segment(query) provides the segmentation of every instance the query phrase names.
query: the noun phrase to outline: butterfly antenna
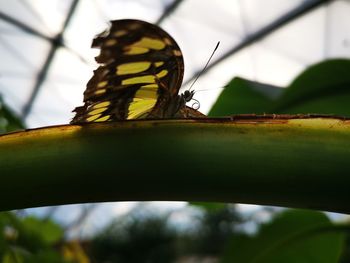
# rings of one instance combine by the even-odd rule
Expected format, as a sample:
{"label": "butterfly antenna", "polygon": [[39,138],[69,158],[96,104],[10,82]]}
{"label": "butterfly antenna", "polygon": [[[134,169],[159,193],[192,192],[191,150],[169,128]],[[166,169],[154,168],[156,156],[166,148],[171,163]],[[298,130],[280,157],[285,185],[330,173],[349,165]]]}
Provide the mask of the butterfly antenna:
{"label": "butterfly antenna", "polygon": [[212,53],[203,69],[200,72],[192,83],[189,89],[190,92],[191,90],[191,89],[201,75],[206,69],[211,59],[218,48],[220,43],[220,41],[218,41],[218,42]]}
{"label": "butterfly antenna", "polygon": [[206,89],[200,89],[198,90],[197,88],[196,93],[206,91],[211,91],[217,89],[225,89],[226,87],[227,86],[223,87],[219,87]]}

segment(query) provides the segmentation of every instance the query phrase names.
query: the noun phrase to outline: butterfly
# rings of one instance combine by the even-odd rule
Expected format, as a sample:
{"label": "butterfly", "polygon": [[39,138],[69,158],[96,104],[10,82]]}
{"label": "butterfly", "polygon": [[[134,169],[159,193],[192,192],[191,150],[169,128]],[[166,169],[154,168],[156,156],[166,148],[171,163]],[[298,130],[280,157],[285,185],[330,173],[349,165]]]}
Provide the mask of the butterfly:
{"label": "butterfly", "polygon": [[166,32],[158,26],[139,20],[126,19],[111,21],[111,27],[95,37],[91,47],[100,48],[100,53],[95,59],[100,64],[87,84],[84,94],[84,105],[73,110],[77,113],[71,122],[72,124],[148,118],[152,119],[167,118],[178,118],[201,117],[206,116],[185,104],[193,99],[194,91],[186,91],[179,96],[178,92],[181,86],[184,72],[184,63],[181,50],[173,38]]}

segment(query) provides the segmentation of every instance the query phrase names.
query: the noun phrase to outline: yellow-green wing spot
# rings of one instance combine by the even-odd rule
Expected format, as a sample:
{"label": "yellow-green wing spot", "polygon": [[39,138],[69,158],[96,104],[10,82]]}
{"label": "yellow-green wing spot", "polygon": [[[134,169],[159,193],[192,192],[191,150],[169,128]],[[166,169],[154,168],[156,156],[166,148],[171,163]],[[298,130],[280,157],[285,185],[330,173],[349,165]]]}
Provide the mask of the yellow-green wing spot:
{"label": "yellow-green wing spot", "polygon": [[146,76],[141,76],[129,78],[122,80],[122,85],[142,84],[147,83],[155,83],[155,76],[153,75],[144,75]]}
{"label": "yellow-green wing spot", "polygon": [[157,50],[161,50],[165,48],[166,44],[164,41],[157,39],[147,37],[143,37],[142,39],[124,48],[125,51],[127,51],[123,54],[130,55],[134,55],[147,53],[150,49]]}
{"label": "yellow-green wing spot", "polygon": [[108,107],[111,103],[108,101],[103,101],[105,102],[100,102],[92,106],[92,109],[96,109],[104,107]]}
{"label": "yellow-green wing spot", "polygon": [[166,44],[161,40],[147,37],[143,37],[142,39],[137,42],[134,43],[130,46],[134,46],[147,48],[157,50],[161,50],[165,48]]}
{"label": "yellow-green wing spot", "polygon": [[108,108],[103,108],[105,107],[101,108],[98,108],[93,110],[88,113],[90,115],[95,115],[103,112]]}
{"label": "yellow-green wing spot", "polygon": [[147,75],[135,77],[133,77],[122,80],[122,85],[143,84],[154,83],[156,83],[156,77],[159,78],[161,78],[167,75],[168,71],[166,70],[162,70],[154,76],[155,75]]}
{"label": "yellow-green wing spot", "polygon": [[97,119],[101,116],[101,114],[97,114],[92,116],[91,116],[86,119],[86,121],[91,122],[95,121]]}
{"label": "yellow-green wing spot", "polygon": [[129,112],[127,118],[128,119],[139,118],[139,117],[151,112],[157,101],[158,95],[157,93],[158,89],[158,85],[156,84],[149,84],[147,85],[141,86],[141,88],[137,90],[132,101],[129,106],[128,110]]}
{"label": "yellow-green wing spot", "polygon": [[138,73],[143,72],[149,69],[151,65],[151,62],[143,61],[141,62],[139,62],[125,63],[117,66],[116,74],[119,75],[135,74]]}
{"label": "yellow-green wing spot", "polygon": [[166,76],[168,73],[168,71],[164,69],[165,70],[163,70],[156,74],[157,78],[161,78]]}
{"label": "yellow-green wing spot", "polygon": [[97,85],[97,88],[102,88],[106,86],[107,86],[108,82],[106,81],[101,81],[103,82],[99,82]]}
{"label": "yellow-green wing spot", "polygon": [[149,84],[151,85],[147,85],[141,86],[141,88],[137,90],[137,91],[134,96],[136,98],[138,98],[143,99],[141,98],[150,99],[155,99],[155,101],[158,97],[157,90],[158,92],[158,85],[156,84]]}
{"label": "yellow-green wing spot", "polygon": [[125,50],[124,55],[135,55],[147,53],[149,50],[148,48],[138,47],[137,47],[133,46],[135,47],[129,47],[125,48],[126,52]]}
{"label": "yellow-green wing spot", "polygon": [[106,89],[101,89],[97,90],[93,93],[96,95],[100,95],[105,93],[106,91]]}
{"label": "yellow-green wing spot", "polygon": [[118,37],[120,37],[125,35],[129,32],[126,30],[119,30],[115,32],[114,31],[113,36]]}
{"label": "yellow-green wing spot", "polygon": [[144,98],[142,99],[134,97],[133,101],[130,104],[128,109],[129,113],[128,114],[127,119],[133,119],[138,118],[143,115],[150,112],[155,105],[157,101],[156,99],[148,99]]}
{"label": "yellow-green wing spot", "polygon": [[155,62],[154,65],[157,67],[159,67],[163,65],[165,63],[162,61],[157,61],[159,62]]}
{"label": "yellow-green wing spot", "polygon": [[105,115],[107,116],[104,116],[95,120],[95,122],[101,122],[108,121],[110,117],[110,115]]}
{"label": "yellow-green wing spot", "polygon": [[108,39],[104,44],[104,46],[108,47],[113,46],[117,44],[117,40],[115,39]]}

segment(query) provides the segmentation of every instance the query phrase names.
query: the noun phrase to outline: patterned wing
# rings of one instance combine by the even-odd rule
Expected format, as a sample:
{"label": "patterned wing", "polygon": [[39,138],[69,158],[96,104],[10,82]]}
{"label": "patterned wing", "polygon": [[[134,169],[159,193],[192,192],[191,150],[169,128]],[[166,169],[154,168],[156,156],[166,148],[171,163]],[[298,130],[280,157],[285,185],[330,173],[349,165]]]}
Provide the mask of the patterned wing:
{"label": "patterned wing", "polygon": [[179,89],[182,83],[184,68],[183,58],[180,49],[172,37],[159,27],[143,21],[129,19],[112,21],[110,29],[97,36],[93,41],[92,47],[100,48],[100,53],[95,59],[100,64],[87,84],[84,94],[84,105],[75,109],[76,114],[71,123],[99,122],[105,121],[153,117],[162,117],[162,111],[154,111],[154,109],[162,107],[169,101],[176,101]]}

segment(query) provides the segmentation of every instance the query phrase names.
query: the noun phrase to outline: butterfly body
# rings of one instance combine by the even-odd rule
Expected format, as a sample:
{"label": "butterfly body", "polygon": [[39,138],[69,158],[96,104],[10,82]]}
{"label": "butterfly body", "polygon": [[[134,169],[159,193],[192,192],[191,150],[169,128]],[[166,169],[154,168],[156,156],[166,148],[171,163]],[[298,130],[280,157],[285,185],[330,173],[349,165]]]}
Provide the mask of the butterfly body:
{"label": "butterfly body", "polygon": [[71,123],[103,122],[107,121],[146,118],[176,118],[201,117],[205,115],[185,105],[193,98],[193,91],[186,91],[182,94],[178,94],[183,79],[184,65],[182,54],[175,40],[163,30],[157,26],[143,21],[127,19],[112,21],[110,29],[100,34],[94,39],[92,47],[100,48],[100,53],[95,60],[100,64],[87,84],[84,94],[84,105],[75,109],[76,114]]}

